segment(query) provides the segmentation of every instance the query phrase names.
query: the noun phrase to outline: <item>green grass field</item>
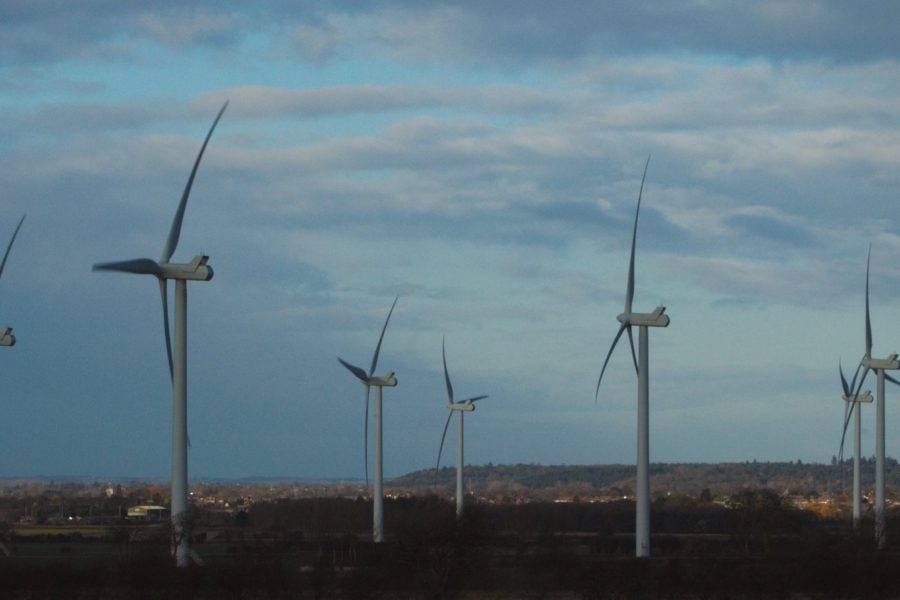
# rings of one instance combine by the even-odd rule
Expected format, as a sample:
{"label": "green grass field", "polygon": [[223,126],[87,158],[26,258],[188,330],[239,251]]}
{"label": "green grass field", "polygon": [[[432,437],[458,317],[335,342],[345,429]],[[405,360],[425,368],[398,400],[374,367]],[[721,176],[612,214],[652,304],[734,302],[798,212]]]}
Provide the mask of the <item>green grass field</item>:
{"label": "green grass field", "polygon": [[12,529],[15,536],[24,538],[40,536],[80,536],[86,538],[111,538],[114,527],[103,525],[75,525],[18,525]]}

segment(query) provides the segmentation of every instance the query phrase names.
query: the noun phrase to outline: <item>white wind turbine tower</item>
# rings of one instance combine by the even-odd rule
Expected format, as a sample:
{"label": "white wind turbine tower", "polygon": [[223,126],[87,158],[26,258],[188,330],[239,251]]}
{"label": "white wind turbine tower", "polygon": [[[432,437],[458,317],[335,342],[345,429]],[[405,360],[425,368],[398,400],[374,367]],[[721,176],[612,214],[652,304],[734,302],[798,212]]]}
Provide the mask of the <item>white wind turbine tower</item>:
{"label": "white wind turbine tower", "polygon": [[[861,518],[861,430],[861,405],[855,408],[854,443],[853,482],[852,486],[853,490],[852,521],[854,529],[858,529]],[[839,364],[839,369],[843,392],[843,399],[845,403],[845,423],[848,419],[851,406],[855,406],[860,403],[871,403],[873,399],[870,391],[854,395],[851,387],[848,383]]]}
{"label": "white wind turbine tower", "polygon": [[[885,379],[900,385],[898,380],[888,375],[886,370],[900,370],[900,363],[897,359],[898,354],[892,354],[884,359],[873,359],[871,355],[872,345],[872,335],[869,304],[869,273],[871,250],[870,245],[867,257],[865,298],[865,322],[866,350],[853,378],[854,384],[862,368],[862,375],[854,391],[855,396],[859,394],[869,370],[875,371],[877,377],[876,396],[876,431],[875,518],[875,537],[879,550],[886,546],[885,469]],[[844,424],[844,432],[842,436],[840,455],[843,456],[843,447],[850,414]],[[849,413],[853,413],[855,403],[851,403]]]}
{"label": "white wind turbine tower", "polygon": [[380,543],[384,541],[383,509],[383,452],[382,435],[383,431],[382,420],[382,387],[396,387],[397,381],[394,372],[390,372],[386,375],[379,377],[374,376],[381,346],[389,321],[399,296],[396,296],[385,322],[374,353],[369,372],[348,363],[340,358],[337,360],[364,384],[365,390],[365,423],[364,446],[366,477],[366,484],[368,489],[368,411],[370,387],[376,387],[375,416],[375,477],[373,499],[373,542]]}
{"label": "white wind turbine tower", "polygon": [[[1,277],[11,249],[19,231],[24,221],[26,215],[23,215],[18,224],[11,238],[1,262],[0,263],[0,277]],[[10,347],[16,344],[16,339],[12,332],[12,327],[4,327],[0,333],[0,346]]]}
{"label": "white wind turbine tower", "polygon": [[445,343],[442,338],[442,351],[443,365],[448,398],[448,404],[449,414],[443,432],[436,465],[436,475],[439,468],[442,451],[448,428],[454,411],[458,413],[456,472],[456,511],[457,519],[461,518],[464,510],[464,480],[463,476],[464,462],[464,412],[475,411],[475,402],[488,397],[487,395],[478,396],[457,402],[454,401],[453,390],[448,373],[446,361]]}
{"label": "white wind turbine tower", "polygon": [[[173,552],[177,567],[187,567],[189,562],[188,532],[184,523],[188,515],[187,436],[187,360],[186,351],[187,281],[209,281],[213,276],[213,269],[207,264],[209,256],[197,255],[190,263],[175,263],[169,262],[178,244],[186,205],[200,161],[214,130],[227,106],[227,101],[219,111],[206,137],[195,161],[176,212],[160,261],[144,258],[124,261],[94,264],[93,270],[114,271],[154,276],[158,279],[163,312],[163,321],[167,355],[173,387],[171,502],[171,518],[173,529]],[[175,280],[174,351],[170,338],[169,326],[167,284],[170,279]]]}
{"label": "white wind turbine tower", "polygon": [[[624,312],[616,317],[621,324],[605,359],[595,392],[595,402],[598,397],[602,378],[613,351],[623,332],[627,332],[633,361],[638,377],[637,446],[636,507],[635,553],[637,557],[650,557],[650,505],[649,472],[649,345],[648,327],[667,327],[670,321],[668,316],[664,314],[666,307],[659,306],[651,313],[632,313],[632,302],[634,294],[634,271],[636,238],[640,206],[643,188],[649,161],[648,157],[642,177],[634,222]],[[635,355],[632,333],[632,326],[639,326],[639,344],[638,359]]]}

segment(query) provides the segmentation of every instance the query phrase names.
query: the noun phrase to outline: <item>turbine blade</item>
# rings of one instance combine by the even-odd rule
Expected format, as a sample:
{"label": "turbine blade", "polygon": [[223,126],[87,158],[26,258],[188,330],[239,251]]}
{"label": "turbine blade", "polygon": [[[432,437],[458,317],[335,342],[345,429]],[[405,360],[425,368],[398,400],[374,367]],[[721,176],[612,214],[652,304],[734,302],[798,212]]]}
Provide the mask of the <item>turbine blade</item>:
{"label": "turbine blade", "polygon": [[845,408],[845,414],[838,454],[839,463],[843,461],[843,455],[847,431],[851,417],[852,417],[855,402],[849,402],[849,408]]}
{"label": "turbine blade", "polygon": [[643,189],[646,175],[650,160],[650,156],[648,156],[642,178],[634,221],[628,276],[625,304],[625,313],[629,315],[632,311],[632,304],[634,293],[634,273],[635,261],[636,239],[640,207]]}
{"label": "turbine blade", "polygon": [[844,449],[847,430],[849,422],[853,413],[853,404],[856,404],[851,401],[849,410],[845,408],[845,420],[840,443],[838,455],[838,459],[839,463],[843,461],[843,455]]}
{"label": "turbine blade", "polygon": [[354,375],[364,383],[367,383],[369,378],[363,369],[350,364],[338,357],[338,361]]}
{"label": "turbine blade", "polygon": [[167,280],[163,278],[159,278],[159,285],[162,304],[164,332],[166,346],[167,358],[170,374],[170,379],[174,382],[173,360],[172,355],[170,332],[168,307],[167,288]]}
{"label": "turbine blade", "polygon": [[373,375],[377,367],[377,363],[380,351],[380,349],[385,333],[387,327],[393,311],[399,297],[400,295],[396,296],[385,322],[374,353],[369,375]]}
{"label": "turbine blade", "polygon": [[884,376],[886,380],[891,382],[895,384],[896,385],[900,385],[900,381],[891,376],[886,373],[885,372]]}
{"label": "turbine blade", "polygon": [[369,483],[368,470],[368,436],[369,408],[370,386],[367,385],[365,395],[365,416],[364,439],[364,459],[365,469],[366,489],[368,490]]}
{"label": "turbine blade", "polygon": [[595,402],[597,401],[601,382],[612,353],[623,332],[626,328],[626,324],[622,324],[619,329],[611,345],[603,365],[595,392]]}
{"label": "turbine blade", "polygon": [[488,395],[480,395],[482,396],[478,396],[464,400],[461,402],[464,403],[468,402],[473,403],[482,399],[489,397]]}
{"label": "turbine blade", "polygon": [[448,417],[444,427],[438,454],[436,466],[435,471],[435,486],[437,483],[437,479],[442,451],[445,440],[446,435],[453,413],[452,411],[448,411]]}
{"label": "turbine blade", "polygon": [[632,357],[636,375],[639,375],[639,370],[637,361],[635,351],[632,332],[632,328],[630,324],[626,325],[626,329],[628,336],[630,349]]}
{"label": "turbine blade", "polygon": [[98,263],[94,265],[92,270],[97,271],[113,271],[137,274],[147,274],[162,277],[162,271],[158,263],[148,258],[114,262]]}
{"label": "turbine blade", "polygon": [[[843,425],[841,441],[838,455],[840,460],[842,460],[846,433],[847,429],[855,402],[845,402],[844,421]],[[839,370],[842,386],[844,393],[848,398],[852,397],[852,386],[848,384],[842,370],[841,363],[839,359]],[[853,377],[854,385],[859,368]]]}
{"label": "turbine blade", "polygon": [[849,414],[849,410],[851,402],[844,402],[844,408],[845,406],[844,415],[844,419],[846,423]]}
{"label": "turbine blade", "polygon": [[847,430],[855,403],[856,402],[845,402],[844,420],[838,454],[838,464],[843,463],[843,454]]}
{"label": "turbine blade", "polygon": [[851,389],[856,397],[859,395],[864,384],[866,378],[871,369],[868,367],[864,367],[858,384],[855,388],[851,387]]}
{"label": "turbine blade", "polygon": [[850,397],[850,388],[848,383],[843,373],[841,364],[839,359],[839,370],[842,387],[844,395]]}
{"label": "turbine blade", "polygon": [[220,110],[213,123],[203,143],[199,153],[196,159],[185,187],[172,224],[166,244],[159,262],[164,263],[169,262],[178,244],[186,205],[194,180],[197,171],[201,160],[208,143],[221,117],[228,105],[228,101],[226,101]]}
{"label": "turbine blade", "polygon": [[443,366],[448,397],[450,403],[453,403],[453,391],[448,372],[446,360],[445,345],[445,341],[442,337],[442,350]]}
{"label": "turbine blade", "polygon": [[[850,389],[852,390],[856,389],[856,382],[861,370],[863,367],[861,360],[857,367],[853,377],[850,384]],[[866,358],[864,355],[863,360]]]}
{"label": "turbine blade", "polygon": [[23,214],[11,238],[3,257],[2,262],[0,262],[0,276],[1,276],[8,258],[11,248],[25,219],[25,215]]}
{"label": "turbine blade", "polygon": [[871,359],[872,339],[872,334],[870,318],[869,299],[869,273],[871,250],[871,245],[870,243],[867,259],[866,275],[865,298],[865,324],[866,346],[866,357]]}
{"label": "turbine blade", "polygon": [[[838,455],[840,460],[842,460],[847,431],[854,411],[858,402],[851,400],[849,409],[845,413],[845,418]],[[864,366],[859,383],[855,388],[851,383],[851,392],[853,397],[858,396],[861,391],[862,387],[870,369]],[[854,375],[854,382],[856,378]]]}

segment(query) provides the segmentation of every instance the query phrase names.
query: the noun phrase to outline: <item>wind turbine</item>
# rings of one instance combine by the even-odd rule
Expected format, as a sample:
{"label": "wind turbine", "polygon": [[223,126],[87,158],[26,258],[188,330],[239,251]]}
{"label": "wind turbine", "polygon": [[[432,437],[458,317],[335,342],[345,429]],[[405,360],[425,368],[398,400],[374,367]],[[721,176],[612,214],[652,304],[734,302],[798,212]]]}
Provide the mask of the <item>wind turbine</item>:
{"label": "wind turbine", "polygon": [[[854,433],[853,491],[852,521],[854,529],[858,529],[861,518],[861,476],[860,472],[861,466],[861,405],[856,410],[855,416]],[[847,421],[849,409],[859,403],[870,403],[874,400],[869,390],[861,394],[853,394],[839,364],[839,369],[843,392],[843,399],[845,403],[845,419]]]}
{"label": "wind turbine", "polygon": [[399,296],[396,296],[386,319],[373,356],[369,372],[350,364],[338,357],[338,361],[363,383],[365,390],[365,433],[364,437],[366,478],[366,484],[368,489],[368,412],[370,387],[376,387],[375,416],[375,475],[373,505],[373,542],[380,543],[384,541],[383,509],[383,456],[382,435],[383,431],[382,422],[382,387],[396,387],[397,381],[394,372],[390,372],[386,375],[379,377],[374,376],[381,346],[389,321]]}
{"label": "wind turbine", "polygon": [[[188,532],[185,523],[188,514],[187,439],[187,360],[186,351],[187,281],[209,281],[213,276],[213,269],[208,263],[209,256],[199,255],[188,263],[174,263],[170,262],[178,244],[186,205],[198,167],[208,143],[229,102],[225,102],[215,119],[203,143],[195,161],[174,217],[161,258],[157,261],[147,258],[95,264],[93,271],[113,271],[154,276],[158,279],[162,306],[164,331],[169,369],[173,387],[173,433],[171,487],[171,518],[173,529],[173,552],[177,567],[187,567],[189,562]],[[170,279],[175,281],[174,352],[170,337],[167,283]]]}
{"label": "wind turbine", "polygon": [[[12,246],[23,223],[26,216],[23,214],[11,238],[1,262],[0,263],[0,277],[1,277]],[[16,339],[12,332],[12,327],[4,327],[0,336],[0,346],[10,347],[15,345]]]}
{"label": "wind turbine", "polygon": [[436,473],[439,468],[442,450],[449,425],[454,412],[458,413],[456,472],[456,511],[457,519],[461,518],[464,510],[464,483],[463,479],[464,457],[463,447],[464,443],[464,412],[475,411],[475,402],[488,397],[487,395],[478,396],[457,402],[454,401],[453,390],[448,373],[446,360],[445,343],[442,338],[442,349],[443,365],[448,397],[448,404],[449,414],[443,432],[437,460]]}
{"label": "wind turbine", "polygon": [[[595,394],[595,402],[598,398],[601,381],[613,351],[623,332],[627,332],[633,360],[638,379],[637,444],[636,513],[635,557],[650,557],[650,502],[649,477],[649,327],[667,327],[670,321],[668,316],[664,314],[666,307],[659,306],[651,313],[636,313],[632,311],[632,302],[634,294],[634,271],[636,238],[641,198],[650,157],[648,157],[642,177],[634,223],[625,301],[625,311],[616,317],[621,324],[608,352],[599,376]],[[632,334],[632,326],[639,326],[639,351],[636,359]]]}
{"label": "wind turbine", "polygon": [[[854,396],[858,396],[869,370],[875,371],[877,379],[876,392],[876,460],[875,487],[876,496],[875,503],[875,538],[879,550],[886,547],[885,469],[885,379],[900,385],[898,380],[888,375],[886,370],[900,370],[900,362],[896,353],[882,359],[873,359],[871,354],[872,346],[872,333],[869,303],[869,278],[871,251],[871,244],[867,256],[865,299],[865,330],[866,344],[865,353],[858,366],[849,389],[854,390]],[[840,456],[843,456],[843,447],[850,416],[853,412],[856,402],[851,402],[848,416],[845,422],[841,443]],[[854,386],[861,369],[862,373],[858,385]]]}
{"label": "wind turbine", "polygon": [[[26,216],[23,214],[11,238],[3,257],[2,262],[0,262],[0,277],[1,277],[12,246]],[[12,332],[12,327],[4,327],[0,333],[0,346],[7,347],[15,346],[16,339]],[[0,539],[0,552],[3,552],[5,556],[10,557],[10,551]]]}

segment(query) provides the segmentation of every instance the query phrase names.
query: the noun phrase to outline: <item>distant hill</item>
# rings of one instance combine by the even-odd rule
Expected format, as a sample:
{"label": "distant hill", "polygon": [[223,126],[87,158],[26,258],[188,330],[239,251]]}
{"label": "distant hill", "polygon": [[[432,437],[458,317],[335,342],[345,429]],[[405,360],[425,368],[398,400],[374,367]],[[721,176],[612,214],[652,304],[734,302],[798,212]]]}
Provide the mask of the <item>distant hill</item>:
{"label": "distant hill", "polygon": [[[706,490],[713,494],[727,494],[745,487],[760,487],[793,494],[812,495],[826,493],[847,493],[851,484],[852,462],[827,464],[794,462],[766,462],[748,461],[739,463],[656,463],[650,465],[651,487],[654,494],[696,495]],[[489,464],[484,466],[466,466],[466,488],[481,495],[511,496],[544,492],[552,496],[630,495],[634,487],[635,465],[538,465],[532,464],[498,465]],[[443,467],[436,475],[433,469],[413,472],[391,480],[392,486],[422,491],[435,485],[442,489],[455,486],[455,467]],[[890,457],[886,462],[886,486],[900,491],[900,464]],[[874,458],[862,460],[862,483],[864,491],[874,486]]]}

